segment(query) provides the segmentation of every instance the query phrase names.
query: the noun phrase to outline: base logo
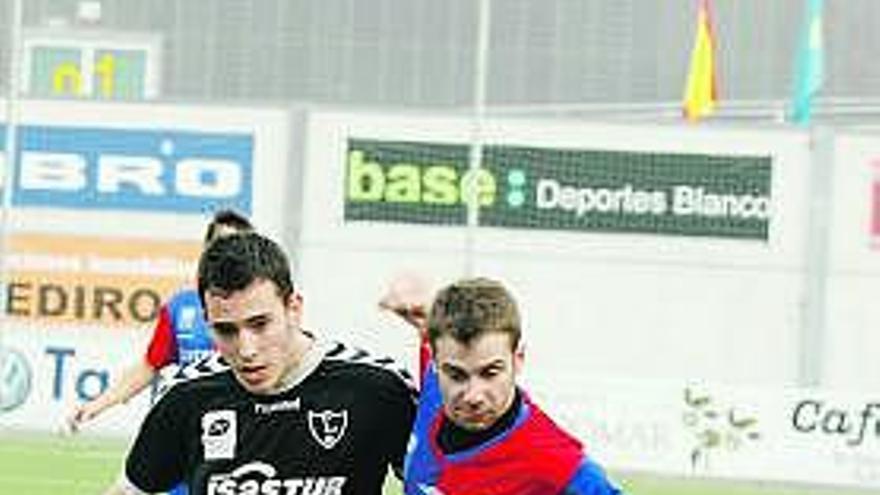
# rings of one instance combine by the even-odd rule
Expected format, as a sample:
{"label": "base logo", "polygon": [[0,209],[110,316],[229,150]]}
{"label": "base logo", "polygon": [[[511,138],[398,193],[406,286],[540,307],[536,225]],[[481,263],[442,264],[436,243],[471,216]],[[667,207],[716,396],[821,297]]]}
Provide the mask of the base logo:
{"label": "base logo", "polygon": [[18,351],[10,348],[0,347],[0,412],[12,411],[23,404],[30,394],[32,383],[32,370],[25,356]]}

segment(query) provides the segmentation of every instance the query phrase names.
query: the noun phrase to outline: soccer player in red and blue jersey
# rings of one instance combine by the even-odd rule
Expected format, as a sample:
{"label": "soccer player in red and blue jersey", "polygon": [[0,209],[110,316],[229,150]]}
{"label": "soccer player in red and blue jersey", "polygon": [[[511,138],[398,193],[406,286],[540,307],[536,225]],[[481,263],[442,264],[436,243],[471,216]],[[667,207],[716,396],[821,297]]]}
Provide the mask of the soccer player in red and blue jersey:
{"label": "soccer player in red and blue jersey", "polygon": [[520,319],[514,298],[499,282],[483,278],[461,280],[442,289],[433,302],[427,322],[427,336],[433,357],[424,372],[418,411],[407,452],[404,475],[404,487],[406,495],[615,495],[621,493],[596,462],[586,455],[582,444],[555,424],[515,382],[523,364]]}

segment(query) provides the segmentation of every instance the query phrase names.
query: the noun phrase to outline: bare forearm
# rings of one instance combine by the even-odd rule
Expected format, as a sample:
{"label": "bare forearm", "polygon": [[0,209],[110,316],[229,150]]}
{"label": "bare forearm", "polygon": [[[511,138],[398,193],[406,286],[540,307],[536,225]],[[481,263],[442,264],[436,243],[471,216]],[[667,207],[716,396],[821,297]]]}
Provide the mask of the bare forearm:
{"label": "bare forearm", "polygon": [[109,388],[105,394],[113,405],[114,404],[125,402],[145,389],[151,382],[158,372],[144,360],[142,360],[125,370],[119,380]]}
{"label": "bare forearm", "polygon": [[129,399],[147,387],[157,372],[146,362],[142,360],[125,370],[119,380],[103,393],[93,400],[77,406],[67,420],[69,428],[73,431],[77,431],[80,425],[100,414],[106,409]]}

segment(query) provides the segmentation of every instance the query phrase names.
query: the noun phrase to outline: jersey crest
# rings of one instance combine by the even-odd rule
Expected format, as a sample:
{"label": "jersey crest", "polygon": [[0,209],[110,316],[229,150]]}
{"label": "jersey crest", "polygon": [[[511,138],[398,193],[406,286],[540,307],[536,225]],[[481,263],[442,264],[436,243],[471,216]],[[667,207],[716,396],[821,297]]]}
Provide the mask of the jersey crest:
{"label": "jersey crest", "polygon": [[348,424],[348,410],[343,410],[339,411],[325,410],[318,412],[310,410],[307,413],[308,427],[312,437],[315,441],[323,447],[328,450],[332,449],[345,435]]}

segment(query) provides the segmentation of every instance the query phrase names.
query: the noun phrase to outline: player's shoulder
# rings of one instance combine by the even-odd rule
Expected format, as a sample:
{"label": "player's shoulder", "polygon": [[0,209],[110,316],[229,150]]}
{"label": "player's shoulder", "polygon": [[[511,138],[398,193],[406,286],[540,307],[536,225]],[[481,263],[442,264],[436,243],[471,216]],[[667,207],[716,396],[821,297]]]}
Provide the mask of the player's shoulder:
{"label": "player's shoulder", "polygon": [[200,298],[197,289],[193,287],[184,287],[171,295],[167,300],[165,304],[167,306],[172,306],[184,304],[200,304]]}
{"label": "player's shoulder", "polygon": [[389,356],[374,354],[367,350],[338,341],[324,342],[325,350],[323,359],[326,366],[332,370],[358,377],[358,379],[371,381],[390,386],[404,387],[411,393],[416,394],[417,389],[412,374],[401,364]]}
{"label": "player's shoulder", "polygon": [[164,383],[160,392],[163,395],[172,394],[186,394],[199,389],[208,389],[228,382],[227,375],[231,373],[230,368],[219,353],[212,353],[207,356],[179,369]]}
{"label": "player's shoulder", "polygon": [[523,392],[524,399],[521,413],[524,419],[520,427],[522,434],[516,437],[533,447],[532,452],[540,452],[542,456],[554,463],[579,462],[584,456],[584,446],[580,440],[557,423],[534,402],[527,393]]}

